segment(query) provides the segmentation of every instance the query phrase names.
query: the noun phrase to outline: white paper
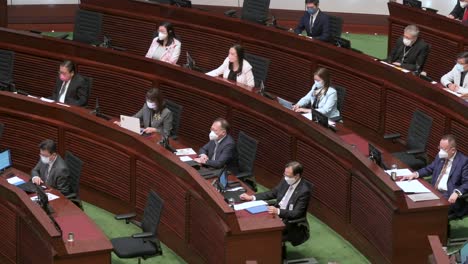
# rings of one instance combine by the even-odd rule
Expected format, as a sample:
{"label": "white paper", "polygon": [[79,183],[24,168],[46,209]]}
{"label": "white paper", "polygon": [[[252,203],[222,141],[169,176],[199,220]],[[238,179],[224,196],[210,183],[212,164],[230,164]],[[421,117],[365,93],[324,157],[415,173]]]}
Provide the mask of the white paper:
{"label": "white paper", "polygon": [[245,190],[241,185],[240,187],[230,188],[232,189],[228,189],[225,191],[234,191]]}
{"label": "white paper", "polygon": [[12,177],[7,179],[8,183],[9,183],[13,185],[18,185],[24,183],[24,182],[25,181],[20,178],[16,176]]}
{"label": "white paper", "polygon": [[36,96],[28,95],[26,96],[28,97],[37,99],[37,97]]}
{"label": "white paper", "polygon": [[187,148],[183,149],[177,149],[176,155],[180,156],[185,155],[183,156],[190,155],[194,155],[197,153],[191,148]]}
{"label": "white paper", "polygon": [[40,100],[46,102],[51,103],[56,101],[47,98],[41,97]]}
{"label": "white paper", "polygon": [[234,205],[234,209],[237,211],[239,210],[243,210],[249,208],[262,205],[267,205],[267,203],[266,202],[262,200],[257,200],[259,201],[254,201],[246,202]]}
{"label": "white paper", "polygon": [[[59,196],[49,193],[46,193],[48,197],[48,200],[51,201],[59,198]],[[37,201],[38,199],[37,195],[32,197],[31,198],[32,201]]]}
{"label": "white paper", "polygon": [[381,61],[381,63],[394,68],[403,72],[406,73],[410,72],[410,71],[400,67],[386,62],[381,60],[380,63]]}
{"label": "white paper", "polygon": [[193,160],[193,159],[187,156],[182,156],[181,155],[180,160],[184,162]]}
{"label": "white paper", "polygon": [[[397,176],[404,176],[411,175],[412,173],[409,169],[405,168],[406,169],[398,169],[396,170]],[[389,175],[391,175],[392,170],[385,170],[385,172]]]}
{"label": "white paper", "polygon": [[436,195],[432,193],[418,193],[420,194],[416,194],[408,195],[408,196],[412,201],[416,202],[420,201],[435,200],[439,199],[440,198]]}
{"label": "white paper", "polygon": [[406,193],[428,193],[432,192],[428,189],[417,180],[413,180],[409,181],[399,181],[395,183]]}
{"label": "white paper", "polygon": [[444,90],[458,97],[461,97],[462,95],[462,94],[449,90],[451,89],[444,88]]}
{"label": "white paper", "polygon": [[58,102],[57,104],[62,106],[69,107],[71,106],[66,104],[60,103]]}
{"label": "white paper", "polygon": [[302,114],[303,116],[309,120],[312,120],[312,113],[306,113]]}

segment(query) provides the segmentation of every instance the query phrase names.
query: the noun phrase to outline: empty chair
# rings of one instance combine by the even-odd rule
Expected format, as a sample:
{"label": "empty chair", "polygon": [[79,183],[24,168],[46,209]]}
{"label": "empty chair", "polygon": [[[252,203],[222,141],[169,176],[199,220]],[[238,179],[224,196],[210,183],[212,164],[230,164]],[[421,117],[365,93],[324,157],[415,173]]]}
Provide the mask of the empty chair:
{"label": "empty chair", "polygon": [[66,151],[65,156],[65,161],[67,165],[70,172],[70,184],[72,191],[73,192],[65,197],[69,199],[70,200],[80,208],[83,209],[79,194],[79,186],[81,174],[83,163],[79,158],[74,155],[69,151]]}
{"label": "empty chair", "polygon": [[[429,116],[422,112],[418,110],[413,113],[413,115],[408,132],[406,144],[406,152],[401,152],[393,153],[393,157],[394,156],[399,159],[405,163],[414,170],[417,170],[426,166],[427,162],[427,157],[426,152],[427,142],[429,138],[431,130],[432,124],[433,119]],[[393,141],[401,136],[400,134],[389,134],[384,136],[385,139],[392,139]]]}
{"label": "empty chair", "polygon": [[73,40],[83,43],[89,44],[93,44],[95,45],[100,44],[99,38],[101,34],[102,20],[102,14],[94,12],[82,10],[78,10],[76,14],[74,27]]}
{"label": "empty chair", "polygon": [[333,86],[337,92],[337,108],[340,113],[340,116],[331,119],[333,121],[337,122],[342,121],[343,112],[342,114],[344,102],[346,94],[346,90],[344,87],[338,86]]}
{"label": "empty chair", "polygon": [[255,81],[255,87],[260,87],[262,82],[265,84],[268,73],[269,66],[270,64],[270,60],[260,56],[254,55],[249,53],[245,53],[244,58],[250,63],[253,68],[252,69]]}
{"label": "empty chair", "polygon": [[10,86],[13,82],[13,78],[14,56],[14,52],[5,50],[0,50],[0,90],[10,90]]}
{"label": "empty chair", "polygon": [[254,190],[256,191],[256,183],[255,178],[253,173],[256,156],[258,141],[244,133],[245,132],[240,131],[238,137],[237,141],[238,163],[238,172],[236,175],[239,179],[243,181],[247,184]]}
{"label": "empty chair", "polygon": [[263,24],[268,20],[268,16],[270,3],[270,0],[244,0],[242,11],[241,19],[256,23]]}
{"label": "empty chair", "polygon": [[330,37],[330,41],[333,43],[335,43],[337,38],[340,38],[342,33],[343,19],[340,17],[328,15],[329,17],[329,23]]}
{"label": "empty chair", "polygon": [[170,137],[175,140],[178,138],[178,134],[180,125],[180,121],[183,108],[183,107],[170,100],[166,100],[166,105],[168,109],[172,112],[173,116],[173,123],[172,130],[170,134]]}
{"label": "empty chair", "polygon": [[[125,237],[110,239],[115,253],[119,258],[133,258],[138,257],[138,263],[141,263],[141,258],[146,259],[153,256],[162,255],[162,251],[158,237],[158,229],[164,201],[153,191],[149,192],[142,221],[141,223],[132,220],[133,223],[141,228],[143,232],[141,233],[135,234],[130,237]],[[131,214],[116,215],[114,219],[121,220],[126,220],[127,225],[136,215],[136,213],[129,213]]]}

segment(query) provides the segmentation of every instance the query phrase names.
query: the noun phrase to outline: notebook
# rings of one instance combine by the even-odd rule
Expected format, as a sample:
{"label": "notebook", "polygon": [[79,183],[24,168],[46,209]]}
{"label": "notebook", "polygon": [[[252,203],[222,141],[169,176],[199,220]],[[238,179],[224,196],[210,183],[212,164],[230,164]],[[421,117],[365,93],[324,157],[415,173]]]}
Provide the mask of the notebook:
{"label": "notebook", "polygon": [[267,205],[258,205],[260,206],[251,207],[246,209],[249,213],[254,214],[260,213],[268,211],[268,209]]}

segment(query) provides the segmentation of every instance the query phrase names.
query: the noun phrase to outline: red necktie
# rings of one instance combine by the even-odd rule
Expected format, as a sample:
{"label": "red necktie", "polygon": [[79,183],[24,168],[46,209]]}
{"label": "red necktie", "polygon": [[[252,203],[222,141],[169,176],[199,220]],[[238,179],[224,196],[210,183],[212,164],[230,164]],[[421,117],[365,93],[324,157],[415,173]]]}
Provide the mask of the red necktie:
{"label": "red necktie", "polygon": [[464,15],[462,20],[463,22],[468,21],[468,8],[465,8],[465,10]]}

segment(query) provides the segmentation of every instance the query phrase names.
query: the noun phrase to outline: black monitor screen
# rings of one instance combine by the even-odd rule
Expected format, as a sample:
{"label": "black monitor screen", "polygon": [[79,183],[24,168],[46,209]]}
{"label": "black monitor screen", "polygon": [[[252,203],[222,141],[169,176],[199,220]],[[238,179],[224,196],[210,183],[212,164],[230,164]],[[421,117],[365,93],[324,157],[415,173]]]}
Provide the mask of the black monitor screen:
{"label": "black monitor screen", "polygon": [[382,155],[381,151],[376,148],[376,147],[369,143],[368,145],[369,153],[369,159],[373,160],[376,164],[384,169],[385,169],[385,166],[383,164],[382,159]]}
{"label": "black monitor screen", "polygon": [[11,159],[10,150],[6,150],[0,153],[0,170],[3,170],[7,168],[11,167]]}
{"label": "black monitor screen", "polygon": [[407,6],[418,8],[421,8],[422,6],[422,2],[417,0],[403,0],[403,4]]}
{"label": "black monitor screen", "polygon": [[312,112],[312,120],[319,123],[321,125],[327,128],[328,128],[328,117],[315,109],[313,109]]}

